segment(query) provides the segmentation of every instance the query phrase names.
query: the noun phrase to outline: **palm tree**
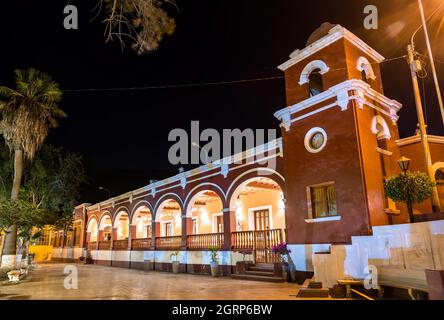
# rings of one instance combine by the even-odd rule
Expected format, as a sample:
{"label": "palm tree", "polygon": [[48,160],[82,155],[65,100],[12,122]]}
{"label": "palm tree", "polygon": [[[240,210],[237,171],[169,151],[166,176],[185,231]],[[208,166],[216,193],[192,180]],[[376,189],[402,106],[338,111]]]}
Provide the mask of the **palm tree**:
{"label": "palm tree", "polygon": [[[50,128],[58,127],[57,119],[66,117],[66,115],[57,105],[61,99],[62,93],[57,83],[53,81],[50,76],[35,69],[31,68],[27,70],[15,70],[15,89],[0,86],[0,132],[9,148],[14,154],[14,178],[10,198],[14,201],[18,199],[22,179],[24,158],[32,160],[36,152],[43,143],[47,136]],[[17,225],[12,225],[7,230],[3,248],[1,267],[14,268],[15,264],[17,237]]]}

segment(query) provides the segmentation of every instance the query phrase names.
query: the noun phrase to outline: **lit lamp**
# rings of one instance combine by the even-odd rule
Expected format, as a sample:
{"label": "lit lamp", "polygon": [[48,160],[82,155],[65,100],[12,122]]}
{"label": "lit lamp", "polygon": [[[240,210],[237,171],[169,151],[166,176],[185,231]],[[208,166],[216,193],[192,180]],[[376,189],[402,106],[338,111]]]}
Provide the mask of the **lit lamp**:
{"label": "lit lamp", "polygon": [[408,170],[411,159],[404,157],[402,157],[397,161],[400,168],[403,171],[404,175],[407,171]]}

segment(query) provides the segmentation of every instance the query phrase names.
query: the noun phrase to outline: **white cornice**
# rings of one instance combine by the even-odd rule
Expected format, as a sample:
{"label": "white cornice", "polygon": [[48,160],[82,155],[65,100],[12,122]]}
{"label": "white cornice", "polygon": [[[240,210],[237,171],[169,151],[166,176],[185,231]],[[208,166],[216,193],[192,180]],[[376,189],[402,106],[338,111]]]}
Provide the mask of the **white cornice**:
{"label": "white cornice", "polygon": [[[330,88],[319,94],[294,105],[287,107],[276,112],[274,116],[281,121],[281,126],[289,131],[291,124],[310,116],[336,106],[340,107],[342,111],[347,109],[349,101],[356,100],[361,108],[366,105],[379,111],[389,117],[395,123],[398,119],[397,112],[402,108],[402,104],[385,96],[371,88],[371,86],[361,80],[353,79],[343,82]],[[336,101],[325,106],[321,106],[316,110],[296,118],[291,117],[293,114],[304,110],[336,97]],[[370,101],[375,101],[381,106],[376,106]],[[354,91],[355,95],[351,96],[349,91]]]}
{"label": "white cornice", "polygon": [[340,39],[344,38],[349,41],[361,50],[367,54],[379,63],[385,60],[385,58],[375,50],[368,45],[362,40],[345,28],[339,25],[337,25],[329,31],[328,35],[327,35],[301,50],[297,50],[291,53],[289,60],[277,67],[283,71],[310,56],[316,52],[326,47]]}
{"label": "white cornice", "polygon": [[[397,146],[399,147],[415,143],[421,142],[421,137],[418,135],[414,136],[411,136],[406,138],[400,139],[396,141]],[[428,135],[428,139],[429,143],[433,143],[444,144],[444,136]]]}
{"label": "white cornice", "polygon": [[[209,176],[202,177],[192,180],[191,177],[218,169],[219,171],[212,175],[220,174],[224,176],[228,173],[227,165],[236,164],[241,161],[273,150],[277,150],[276,155],[280,154],[282,150],[282,139],[278,138],[267,143],[247,150],[240,153],[223,158],[199,167],[153,183],[143,187],[123,194],[93,205],[88,206],[88,210],[93,211],[103,207],[110,206],[114,203],[125,201],[131,197],[146,192],[151,195],[166,190],[161,188],[162,187],[168,184],[179,183],[173,187],[181,186],[185,178],[188,183],[207,178]],[[267,157],[258,159],[254,163],[258,161],[263,161],[267,159]]]}

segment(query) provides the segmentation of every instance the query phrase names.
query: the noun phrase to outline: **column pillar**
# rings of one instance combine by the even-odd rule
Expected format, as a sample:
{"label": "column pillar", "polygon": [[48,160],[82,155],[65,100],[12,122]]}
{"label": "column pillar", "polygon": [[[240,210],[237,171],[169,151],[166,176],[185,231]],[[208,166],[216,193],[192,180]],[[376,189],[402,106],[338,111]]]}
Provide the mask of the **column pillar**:
{"label": "column pillar", "polygon": [[161,229],[160,223],[153,220],[152,223],[152,233],[151,244],[152,250],[155,250],[156,240],[157,237],[160,237],[161,232],[160,227]]}
{"label": "column pillar", "polygon": [[222,248],[222,250],[229,251],[231,251],[232,244],[231,241],[231,233],[236,231],[236,212],[234,211],[230,211],[230,208],[224,208],[223,211],[223,224],[224,238],[224,242]]}
{"label": "column pillar", "polygon": [[190,217],[186,217],[186,215],[182,216],[182,229],[181,227],[182,235],[182,244],[181,249],[186,250],[187,248],[187,235],[191,235],[192,233],[192,218]]}
{"label": "column pillar", "polygon": [[132,240],[135,239],[136,239],[136,232],[137,226],[135,225],[130,225],[129,228],[128,246],[128,249],[131,250],[132,246]]}

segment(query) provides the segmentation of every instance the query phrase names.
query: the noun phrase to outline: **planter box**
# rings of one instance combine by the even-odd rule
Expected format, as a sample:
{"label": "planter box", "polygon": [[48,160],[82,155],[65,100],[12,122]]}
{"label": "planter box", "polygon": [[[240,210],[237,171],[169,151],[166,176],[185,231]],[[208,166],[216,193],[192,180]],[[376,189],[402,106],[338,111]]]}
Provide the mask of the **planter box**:
{"label": "planter box", "polygon": [[429,291],[429,299],[432,300],[444,300],[444,270],[429,270],[429,269],[425,271],[426,274],[427,284]]}

